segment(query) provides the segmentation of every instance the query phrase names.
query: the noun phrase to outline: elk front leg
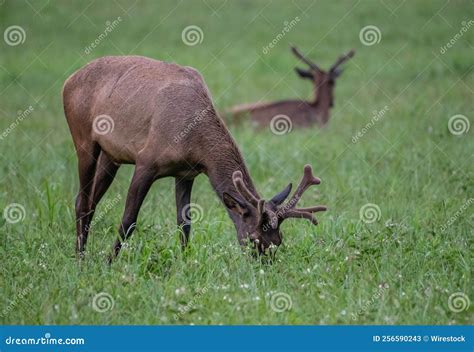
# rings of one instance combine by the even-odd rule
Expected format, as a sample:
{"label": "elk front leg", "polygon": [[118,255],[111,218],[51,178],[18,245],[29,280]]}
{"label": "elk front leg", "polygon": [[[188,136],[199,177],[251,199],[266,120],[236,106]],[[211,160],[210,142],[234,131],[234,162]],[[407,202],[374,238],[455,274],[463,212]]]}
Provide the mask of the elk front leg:
{"label": "elk front leg", "polygon": [[119,235],[113,247],[113,251],[111,256],[109,259],[109,263],[118,255],[122,246],[122,242],[129,238],[134,230],[135,229],[137,217],[141,206],[152,184],[155,179],[156,171],[146,166],[137,165],[136,167],[128,193],[124,212],[121,224],[119,228]]}
{"label": "elk front leg", "polygon": [[180,229],[180,237],[182,249],[184,250],[188,242],[191,228],[190,211],[189,206],[191,197],[191,193],[194,179],[184,179],[176,177],[175,180],[175,195],[176,199],[177,219],[177,224]]}

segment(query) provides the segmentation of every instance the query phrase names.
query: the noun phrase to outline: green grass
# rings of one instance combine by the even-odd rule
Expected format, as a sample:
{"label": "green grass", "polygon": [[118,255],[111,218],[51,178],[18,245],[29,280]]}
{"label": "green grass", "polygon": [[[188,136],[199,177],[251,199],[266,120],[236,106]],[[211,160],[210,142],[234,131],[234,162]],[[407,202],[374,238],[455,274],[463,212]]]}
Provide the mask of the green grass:
{"label": "green grass", "polygon": [[[443,1],[363,2],[303,1],[154,2],[96,1],[86,8],[86,2],[7,1],[0,5],[0,30],[19,24],[26,32],[25,43],[12,47],[0,41],[0,132],[14,122],[15,126],[0,142],[0,210],[15,202],[25,207],[24,219],[14,225],[0,218],[0,322],[8,324],[462,324],[473,323],[472,307],[457,314],[448,308],[449,295],[460,292],[474,300],[471,281],[473,172],[473,129],[459,137],[448,132],[448,118],[462,113],[472,122],[473,73],[472,68],[473,26],[443,55],[440,50],[474,15],[469,0],[447,4]],[[292,68],[298,63],[287,48],[293,42],[325,69],[342,53],[353,47],[358,51],[337,83],[335,107],[327,129],[295,130],[281,137],[268,131],[256,132],[248,126],[230,128],[242,150],[259,192],[268,198],[302,175],[303,165],[310,162],[323,182],[305,195],[304,204],[325,203],[331,210],[319,216],[318,227],[294,219],[283,224],[284,243],[272,265],[254,259],[240,250],[233,226],[204,176],[197,178],[192,200],[203,208],[203,218],[193,226],[190,248],[182,254],[175,225],[174,186],[172,178],[156,181],[141,210],[138,228],[118,260],[109,268],[104,261],[115,237],[133,167],[124,166],[96,213],[100,218],[91,233],[86,259],[79,264],[74,257],[75,226],[74,199],[78,186],[75,153],[63,113],[60,91],[66,77],[90,60],[105,55],[138,54],[194,67],[202,72],[220,110],[243,102],[310,96],[310,83],[298,79]],[[198,25],[205,34],[201,45],[184,46],[180,32],[188,25]],[[376,25],[382,33],[380,43],[369,47],[360,43],[359,32],[366,25]],[[92,308],[93,297],[101,291],[113,296],[114,308],[101,314]],[[123,21],[87,56],[83,50],[119,15]],[[261,51],[296,15],[301,19],[266,56]],[[380,207],[380,219],[370,224],[360,220],[360,208],[370,202]],[[270,308],[275,293],[290,295],[292,308],[281,313]],[[389,111],[355,144],[350,140],[386,105]],[[31,107],[35,110],[16,125],[17,111]],[[178,315],[185,305],[193,309]],[[455,221],[448,220],[458,212]]]}

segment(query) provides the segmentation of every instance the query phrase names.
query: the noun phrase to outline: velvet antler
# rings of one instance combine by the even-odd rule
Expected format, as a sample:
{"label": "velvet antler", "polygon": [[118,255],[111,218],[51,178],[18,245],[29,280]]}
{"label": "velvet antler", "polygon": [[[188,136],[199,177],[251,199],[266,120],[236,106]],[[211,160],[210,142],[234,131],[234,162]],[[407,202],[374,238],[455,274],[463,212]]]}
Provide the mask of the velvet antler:
{"label": "velvet antler", "polygon": [[264,213],[266,213],[271,227],[275,230],[278,226],[278,217],[274,212],[269,209],[265,209],[265,202],[262,198],[257,198],[248,188],[244,183],[241,171],[235,171],[232,177],[234,185],[242,197],[253,206],[256,208],[260,217],[260,222],[264,221]]}
{"label": "velvet antler", "polygon": [[258,207],[259,199],[252,194],[245,184],[243,180],[242,172],[238,170],[233,173],[232,178],[234,185],[243,198],[256,208]]}
{"label": "velvet antler", "polygon": [[330,71],[334,71],[341,65],[345,62],[347,61],[354,56],[355,52],[354,48],[347,53],[347,54],[340,56],[337,60],[333,65],[330,70]]}
{"label": "velvet antler", "polygon": [[308,59],[304,57],[304,56],[295,46],[291,46],[291,49],[294,55],[300,59],[302,61],[308,65],[313,69],[318,71],[322,71],[320,69],[315,63]]}
{"label": "velvet antler", "polygon": [[316,185],[320,184],[321,180],[313,175],[311,165],[305,165],[304,170],[304,174],[302,179],[294,194],[288,202],[278,210],[278,212],[282,219],[293,218],[305,218],[309,220],[317,226],[318,222],[313,213],[321,211],[326,211],[327,207],[322,205],[304,208],[296,208],[296,206],[304,192],[312,185]]}

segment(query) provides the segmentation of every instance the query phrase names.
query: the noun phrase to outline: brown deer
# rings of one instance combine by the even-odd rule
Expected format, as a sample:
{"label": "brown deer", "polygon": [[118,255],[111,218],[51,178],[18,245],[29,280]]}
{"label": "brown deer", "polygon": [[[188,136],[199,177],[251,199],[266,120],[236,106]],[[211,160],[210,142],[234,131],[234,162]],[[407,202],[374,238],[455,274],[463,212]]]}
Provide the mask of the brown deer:
{"label": "brown deer", "polygon": [[117,256],[123,243],[133,232],[141,205],[153,182],[160,178],[171,176],[175,178],[177,223],[181,230],[181,242],[184,249],[188,241],[190,231],[189,206],[194,178],[201,173],[206,174],[217,195],[223,202],[235,226],[239,242],[243,245],[249,240],[261,255],[269,248],[280,245],[282,238],[279,228],[283,220],[290,218],[305,218],[317,224],[313,213],[326,210],[324,206],[295,208],[303,193],[309,186],[319,184],[320,180],[313,176],[311,166],[305,165],[303,179],[291,199],[283,205],[291,190],[291,184],[266,203],[257,192],[238,147],[223,122],[216,113],[207,86],[199,72],[194,69],[138,56],[104,57],[93,61],[69,77],[63,86],[63,99],[65,113],[77,154],[80,186],[76,201],[76,220],[77,234],[76,251],[81,258],[85,249],[89,228],[96,206],[111,184],[121,164],[135,164],[134,174],[129,188],[122,220],[110,260]]}
{"label": "brown deer", "polygon": [[314,124],[318,124],[321,128],[327,123],[330,117],[330,110],[334,105],[334,98],[333,94],[336,78],[338,78],[342,72],[341,65],[354,56],[355,51],[353,50],[342,56],[332,66],[329,71],[325,71],[319,68],[315,63],[304,57],[302,53],[295,47],[291,47],[292,51],[298,58],[309,66],[308,70],[298,68],[294,68],[301,78],[310,79],[314,85],[314,98],[312,101],[296,100],[286,100],[274,102],[264,102],[252,104],[246,104],[233,107],[228,112],[235,120],[239,121],[245,116],[249,115],[253,122],[260,127],[264,127],[278,123],[278,117],[282,115],[291,121],[291,126],[307,127]]}

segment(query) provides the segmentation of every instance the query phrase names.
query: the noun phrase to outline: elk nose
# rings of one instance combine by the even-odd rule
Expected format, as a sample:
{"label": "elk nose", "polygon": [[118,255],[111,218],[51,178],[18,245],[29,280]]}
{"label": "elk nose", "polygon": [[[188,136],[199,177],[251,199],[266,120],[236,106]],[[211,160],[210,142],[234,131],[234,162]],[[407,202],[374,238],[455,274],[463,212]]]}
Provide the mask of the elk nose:
{"label": "elk nose", "polygon": [[282,242],[282,241],[281,237],[277,237],[276,239],[272,240],[272,245],[276,246],[280,246]]}
{"label": "elk nose", "polygon": [[254,233],[253,233],[249,235],[249,238],[252,243],[256,243],[258,244],[259,242],[258,235]]}

